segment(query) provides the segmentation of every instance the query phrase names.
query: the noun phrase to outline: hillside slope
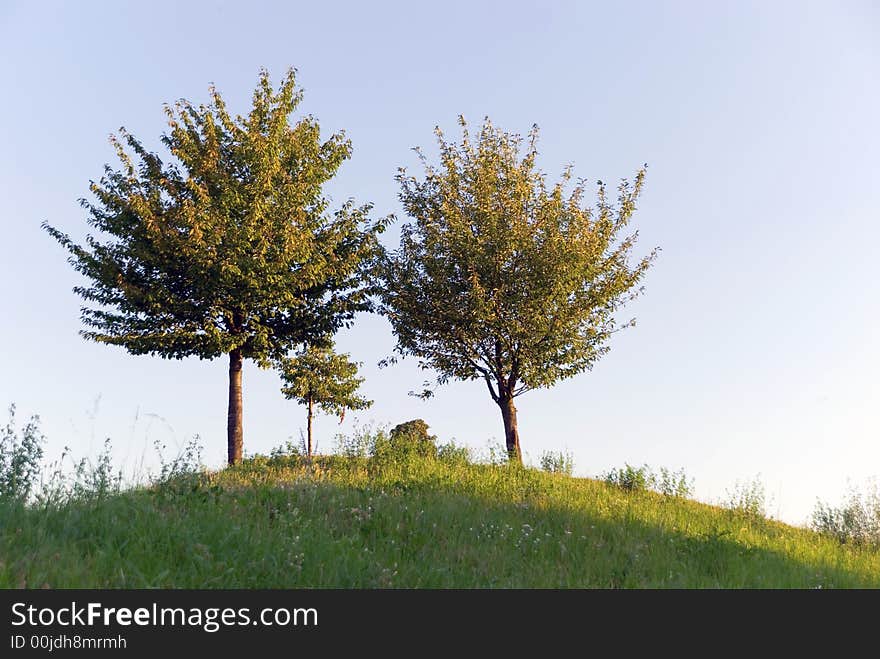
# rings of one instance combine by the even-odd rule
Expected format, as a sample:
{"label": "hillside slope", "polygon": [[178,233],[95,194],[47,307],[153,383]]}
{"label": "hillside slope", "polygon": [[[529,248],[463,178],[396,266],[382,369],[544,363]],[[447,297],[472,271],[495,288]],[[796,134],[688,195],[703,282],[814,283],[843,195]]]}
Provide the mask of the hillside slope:
{"label": "hillside slope", "polygon": [[392,587],[445,588],[506,587],[547,588],[594,587],[827,588],[880,586],[880,551],[843,546],[813,532],[687,500],[645,492],[626,492],[601,482],[508,467],[426,458],[349,458],[330,455],[309,464],[299,457],[258,458],[221,472],[175,478],[160,485],[97,496],[83,496],[59,505],[26,508],[19,504],[0,504],[0,587],[172,587],[201,588]]}

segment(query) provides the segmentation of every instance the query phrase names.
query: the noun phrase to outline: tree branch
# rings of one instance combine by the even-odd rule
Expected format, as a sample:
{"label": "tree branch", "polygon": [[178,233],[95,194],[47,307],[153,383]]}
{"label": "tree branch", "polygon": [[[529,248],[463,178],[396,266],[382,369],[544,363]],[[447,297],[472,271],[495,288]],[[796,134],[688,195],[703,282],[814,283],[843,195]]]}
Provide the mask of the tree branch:
{"label": "tree branch", "polygon": [[499,396],[493,387],[490,376],[487,373],[484,377],[491,396],[495,403],[499,403]]}

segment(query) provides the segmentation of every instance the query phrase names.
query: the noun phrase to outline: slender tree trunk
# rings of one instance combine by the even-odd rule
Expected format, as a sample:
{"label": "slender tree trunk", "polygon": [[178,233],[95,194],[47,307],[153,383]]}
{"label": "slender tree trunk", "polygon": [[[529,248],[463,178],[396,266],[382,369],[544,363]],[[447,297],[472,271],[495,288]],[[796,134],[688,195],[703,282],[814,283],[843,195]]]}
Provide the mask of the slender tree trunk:
{"label": "slender tree trunk", "polygon": [[522,465],[522,459],[518,431],[516,409],[512,397],[502,397],[498,403],[502,413],[505,431],[506,447],[510,461]]}
{"label": "slender tree trunk", "polygon": [[310,395],[308,399],[308,406],[307,429],[307,455],[310,459],[312,456],[312,431],[313,409],[313,401]]}
{"label": "slender tree trunk", "polygon": [[227,437],[228,443],[228,465],[234,465],[242,460],[243,437],[242,422],[242,357],[240,348],[230,352],[229,377],[229,391]]}

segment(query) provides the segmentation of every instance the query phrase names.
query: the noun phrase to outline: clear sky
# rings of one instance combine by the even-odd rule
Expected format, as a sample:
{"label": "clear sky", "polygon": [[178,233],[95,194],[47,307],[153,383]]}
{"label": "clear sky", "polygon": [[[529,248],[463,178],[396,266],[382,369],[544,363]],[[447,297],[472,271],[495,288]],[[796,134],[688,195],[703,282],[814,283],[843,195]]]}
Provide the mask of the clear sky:
{"label": "clear sky", "polygon": [[[294,65],[306,94],[300,110],[315,115],[327,132],[345,128],[355,150],[328,191],[337,204],[348,197],[375,203],[375,214],[401,213],[394,176],[398,166],[418,167],[413,146],[432,147],[435,124],[455,136],[457,114],[477,124],[487,115],[504,130],[525,133],[534,122],[541,126],[541,167],[553,177],[570,162],[577,177],[614,181],[649,163],[647,184],[632,225],[640,230],[640,248],[663,247],[641,299],[627,309],[639,324],[616,337],[610,354],[590,373],[518,399],[521,438],[527,459],[536,462],[544,450],[572,451],[578,474],[594,475],[627,462],[686,469],[701,500],[720,501],[734,484],[761,475],[774,516],[805,523],[818,497],[836,504],[848,486],[880,473],[879,288],[876,277],[880,246],[880,6],[875,2],[349,2],[0,2],[0,358],[0,406],[15,402],[21,416],[40,413],[53,460],[67,444],[77,456],[93,454],[108,435],[127,472],[153,462],[151,444],[158,439],[173,449],[198,432],[210,466],[221,466],[225,455],[227,360],[178,362],[128,355],[121,349],[87,343],[78,336],[80,300],[70,290],[79,281],[60,247],[39,228],[44,219],[79,238],[86,232],[85,214],[76,202],[114,157],[106,136],[122,125],[152,146],[165,128],[162,104],[182,97],[203,102],[213,81],[234,111],[245,112],[261,66],[278,78]],[[427,402],[406,396],[426,378],[412,362],[377,370],[394,346],[389,324],[379,317],[364,317],[338,339],[342,348],[364,363],[365,393],[377,402],[367,413],[316,420],[319,449],[330,449],[335,432],[350,431],[355,420],[389,425],[421,416],[442,440],[454,439],[479,449],[504,438],[500,415],[480,382],[451,384]],[[277,375],[247,363],[244,371],[245,452],[268,452],[304,427],[304,410],[281,397]]]}

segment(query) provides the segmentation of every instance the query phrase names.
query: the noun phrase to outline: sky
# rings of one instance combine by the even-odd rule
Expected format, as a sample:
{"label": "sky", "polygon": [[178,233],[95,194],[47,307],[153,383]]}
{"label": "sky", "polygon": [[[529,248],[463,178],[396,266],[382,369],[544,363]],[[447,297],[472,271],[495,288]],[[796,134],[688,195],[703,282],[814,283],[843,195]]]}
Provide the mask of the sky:
{"label": "sky", "polygon": [[[864,2],[320,2],[0,2],[0,360],[0,407],[15,403],[19,420],[39,413],[50,461],[67,446],[75,456],[94,456],[109,436],[116,464],[129,474],[156,467],[155,441],[171,455],[197,433],[209,467],[224,464],[228,361],[169,361],[87,342],[78,335],[80,299],[70,289],[81,282],[62,249],[39,226],[44,220],[79,239],[87,233],[86,215],[78,203],[114,156],[107,137],[123,126],[155,150],[166,127],[162,104],[182,98],[204,103],[213,82],[234,112],[246,113],[261,66],[278,81],[291,65],[305,94],[299,113],[317,116],[325,135],[343,129],[353,142],[353,155],[326,189],[335,206],[349,198],[374,204],[374,216],[397,215],[384,243],[392,248],[405,215],[398,200],[397,167],[419,172],[416,145],[433,154],[435,125],[456,138],[458,114],[477,125],[488,115],[499,128],[520,134],[539,124],[539,165],[552,182],[569,163],[576,177],[615,182],[648,163],[648,178],[631,226],[639,230],[639,254],[659,245],[663,251],[645,280],[646,292],[620,315],[638,324],[614,337],[610,351],[592,371],[517,399],[522,448],[533,465],[545,451],[571,452],[577,475],[595,476],[626,463],[686,470],[701,501],[724,502],[739,484],[759,479],[765,487],[768,513],[791,523],[806,524],[817,499],[838,504],[848,489],[880,474],[879,289],[875,275],[880,253],[880,4]],[[451,383],[426,402],[406,395],[430,376],[408,360],[380,371],[376,363],[393,353],[394,339],[386,319],[363,315],[337,338],[341,349],[363,364],[364,393],[376,402],[367,412],[316,419],[318,451],[332,450],[335,434],[422,417],[441,441],[454,440],[480,451],[503,440],[501,415],[480,381]],[[300,435],[306,411],[281,396],[278,375],[246,362],[244,373],[245,453],[264,453]]]}

